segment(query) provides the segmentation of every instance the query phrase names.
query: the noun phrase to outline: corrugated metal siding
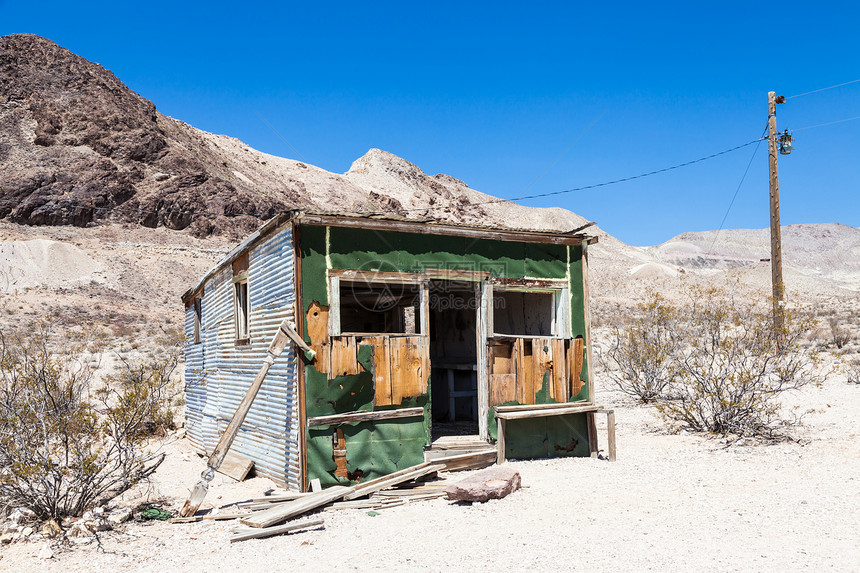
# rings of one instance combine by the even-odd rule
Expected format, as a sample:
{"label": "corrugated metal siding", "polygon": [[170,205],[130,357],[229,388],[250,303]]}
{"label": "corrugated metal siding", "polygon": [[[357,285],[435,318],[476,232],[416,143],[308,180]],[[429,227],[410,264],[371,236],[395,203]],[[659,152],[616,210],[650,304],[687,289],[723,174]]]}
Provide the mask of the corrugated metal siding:
{"label": "corrugated metal siding", "polygon": [[[233,302],[232,271],[229,265],[214,275],[204,287],[203,324],[203,348],[203,387],[188,389],[187,406],[188,433],[191,439],[211,451],[262,364],[268,347],[281,321],[292,314],[295,302],[294,266],[291,228],[287,227],[271,236],[249,252],[250,345],[236,347]],[[292,345],[288,345],[272,367],[235,441],[231,450],[254,460],[258,474],[267,476],[293,489],[300,488],[300,442],[297,387],[296,355]]]}

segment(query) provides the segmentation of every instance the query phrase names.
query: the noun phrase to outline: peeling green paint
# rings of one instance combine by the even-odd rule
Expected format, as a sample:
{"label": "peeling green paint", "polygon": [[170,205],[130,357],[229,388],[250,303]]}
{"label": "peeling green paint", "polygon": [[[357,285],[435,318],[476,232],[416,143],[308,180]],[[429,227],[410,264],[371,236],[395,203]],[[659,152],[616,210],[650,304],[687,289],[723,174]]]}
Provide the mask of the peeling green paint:
{"label": "peeling green paint", "polygon": [[[573,337],[585,335],[581,247],[448,236],[370,230],[355,228],[304,225],[301,231],[302,281],[302,312],[305,316],[311,303],[329,304],[327,268],[416,273],[430,268],[481,271],[498,278],[520,279],[525,278],[568,279],[571,299],[571,324]],[[324,486],[347,482],[335,475],[331,434],[339,427],[345,432],[348,472],[361,470],[363,482],[423,462],[423,447],[431,443],[430,383],[426,394],[405,399],[398,405],[374,408],[373,365],[372,346],[358,344],[358,361],[365,371],[329,380],[311,364],[305,365],[306,416],[311,417],[362,410],[380,410],[421,406],[425,417],[374,421],[309,428],[307,435],[307,479],[319,478]],[[587,426],[584,413],[509,422],[507,440],[510,457],[516,458],[588,455]],[[549,396],[550,373],[546,372],[534,400],[539,404],[555,402]],[[498,437],[494,409],[490,409],[488,423],[490,438]],[[571,401],[588,399],[587,384]],[[578,445],[569,448],[575,438]]]}
{"label": "peeling green paint", "polygon": [[586,414],[571,414],[567,415],[552,416],[515,420],[509,420],[506,424],[506,457],[513,459],[525,459],[567,457],[583,457],[590,456]]}
{"label": "peeling green paint", "polygon": [[354,483],[347,479],[342,479],[335,475],[336,467],[333,457],[333,442],[332,437],[336,429],[340,428],[344,434],[347,456],[347,469],[350,475],[361,473],[360,481],[368,481],[423,462],[424,424],[423,420],[417,419],[397,419],[324,426],[310,428],[308,432],[308,449],[307,460],[309,479],[319,478],[322,486]]}

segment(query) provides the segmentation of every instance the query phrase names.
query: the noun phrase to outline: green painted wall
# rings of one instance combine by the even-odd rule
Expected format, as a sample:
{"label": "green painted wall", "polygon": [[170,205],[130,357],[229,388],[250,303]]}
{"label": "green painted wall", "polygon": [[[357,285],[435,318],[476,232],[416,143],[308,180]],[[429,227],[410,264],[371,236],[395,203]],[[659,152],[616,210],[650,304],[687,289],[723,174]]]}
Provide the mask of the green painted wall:
{"label": "green painted wall", "polygon": [[[492,240],[331,227],[301,226],[300,245],[302,271],[301,284],[302,316],[306,315],[311,302],[329,305],[327,268],[346,269],[394,272],[421,272],[431,268],[490,272],[492,277],[518,279],[524,278],[557,279],[568,277],[567,246],[535,243],[505,242]],[[340,425],[346,435],[348,471],[362,470],[364,481],[423,462],[423,445],[429,445],[429,393],[422,396],[405,400],[399,407],[421,406],[425,408],[425,420],[395,420]],[[372,375],[369,371],[330,380],[310,363],[304,366],[307,418],[371,408],[374,396]],[[517,427],[507,441],[511,457],[518,458],[570,455],[587,455],[587,438],[575,449],[561,453],[554,448],[566,439],[565,448],[570,444],[570,427],[585,428],[585,415],[539,418],[537,422],[508,424],[508,428]],[[332,452],[332,434],[335,427],[310,428],[307,437],[307,457],[308,479],[319,478],[323,485],[338,483]],[[581,248],[571,246],[570,251],[570,283],[573,336],[584,336]],[[361,346],[358,359],[363,365],[372,363],[372,347]],[[587,400],[588,388],[584,388],[573,400]],[[490,412],[491,434],[495,438],[496,424]],[[540,455],[525,455],[531,451]]]}

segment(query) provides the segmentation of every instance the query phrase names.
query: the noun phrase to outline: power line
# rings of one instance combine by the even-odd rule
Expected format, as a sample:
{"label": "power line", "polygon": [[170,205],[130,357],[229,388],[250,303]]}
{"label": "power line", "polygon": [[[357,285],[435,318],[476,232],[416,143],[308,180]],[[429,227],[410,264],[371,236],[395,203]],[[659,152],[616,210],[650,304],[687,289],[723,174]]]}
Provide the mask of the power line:
{"label": "power line", "polygon": [[856,116],[854,117],[848,118],[834,121],[795,129],[790,131],[799,131],[822,127],[842,123],[846,122],[860,119],[860,116]]}
{"label": "power line", "polygon": [[800,97],[820,92],[855,83],[860,82],[860,79],[856,79],[850,81],[818,89],[807,92],[786,97],[785,99],[788,99]]}
{"label": "power line", "polygon": [[726,211],[711,245],[708,250],[708,254],[711,254],[714,246],[719,235],[722,230],[728,215],[733,205],[752,164],[755,157],[760,146],[761,141],[765,139],[764,136],[768,129],[768,125],[766,124],[761,137],[758,142],[750,159],[728,207]]}

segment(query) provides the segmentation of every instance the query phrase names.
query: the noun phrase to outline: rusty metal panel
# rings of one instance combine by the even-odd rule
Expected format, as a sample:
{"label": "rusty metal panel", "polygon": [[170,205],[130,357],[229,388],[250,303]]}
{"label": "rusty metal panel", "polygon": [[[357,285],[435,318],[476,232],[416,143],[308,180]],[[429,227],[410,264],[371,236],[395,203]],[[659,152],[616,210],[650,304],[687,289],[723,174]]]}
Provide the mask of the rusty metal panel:
{"label": "rusty metal panel", "polygon": [[[295,301],[294,266],[291,228],[287,227],[253,247],[249,252],[250,340],[246,345],[236,345],[231,269],[228,265],[212,275],[209,281],[202,285],[205,290],[203,310],[203,361],[202,374],[205,390],[189,389],[187,401],[188,433],[192,440],[201,442],[206,451],[211,451],[263,363],[267,349],[283,318],[293,317]],[[292,344],[288,346],[271,368],[230,450],[254,460],[257,472],[293,489],[300,488],[300,441],[298,395],[297,357]]]}

